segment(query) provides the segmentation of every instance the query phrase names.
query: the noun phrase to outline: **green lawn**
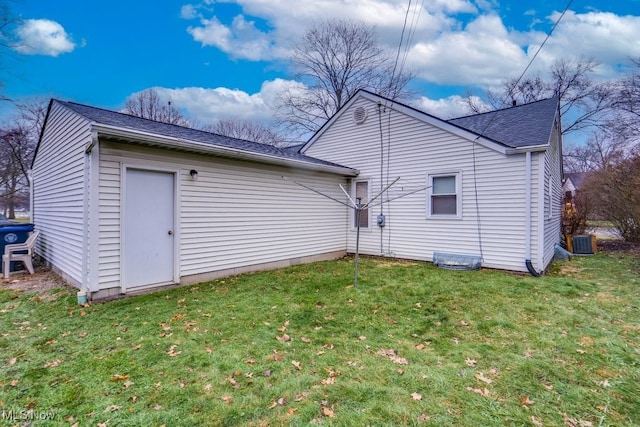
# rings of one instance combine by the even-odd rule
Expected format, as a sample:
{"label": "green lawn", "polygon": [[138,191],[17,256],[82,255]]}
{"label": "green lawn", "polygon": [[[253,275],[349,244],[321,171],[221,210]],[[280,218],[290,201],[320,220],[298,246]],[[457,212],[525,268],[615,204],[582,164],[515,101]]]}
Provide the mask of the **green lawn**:
{"label": "green lawn", "polygon": [[457,272],[438,269],[429,264],[361,258],[359,285],[353,288],[353,259],[304,265],[265,273],[245,275],[184,288],[84,307],[77,305],[75,293],[66,289],[47,296],[0,290],[0,425],[21,425],[32,419],[33,425],[172,426],[219,425],[237,426],[320,425],[531,426],[628,426],[640,424],[640,260],[629,256],[604,253],[555,265],[552,274],[539,278],[495,271]]}

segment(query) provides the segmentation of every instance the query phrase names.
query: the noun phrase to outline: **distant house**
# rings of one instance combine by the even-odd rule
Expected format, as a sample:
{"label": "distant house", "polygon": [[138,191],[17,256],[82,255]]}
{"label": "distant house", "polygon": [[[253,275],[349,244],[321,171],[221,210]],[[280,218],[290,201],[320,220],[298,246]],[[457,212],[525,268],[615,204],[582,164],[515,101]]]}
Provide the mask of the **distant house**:
{"label": "distant house", "polygon": [[395,181],[361,217],[361,253],[431,261],[435,251],[480,255],[486,268],[539,272],[552,260],[554,244],[559,240],[561,199],[560,132],[556,98],[499,111],[446,121],[361,90],[301,149],[281,149],[69,102],[51,100],[33,164],[33,221],[41,232],[37,252],[61,275],[96,299],[171,285],[194,283],[228,275],[338,257],[355,251],[355,216],[341,187],[365,203]]}
{"label": "distant house", "polygon": [[582,187],[584,182],[589,174],[588,172],[579,172],[575,173],[568,173],[564,174],[565,178],[563,184],[563,193],[565,196],[565,200],[572,200],[573,198]]}

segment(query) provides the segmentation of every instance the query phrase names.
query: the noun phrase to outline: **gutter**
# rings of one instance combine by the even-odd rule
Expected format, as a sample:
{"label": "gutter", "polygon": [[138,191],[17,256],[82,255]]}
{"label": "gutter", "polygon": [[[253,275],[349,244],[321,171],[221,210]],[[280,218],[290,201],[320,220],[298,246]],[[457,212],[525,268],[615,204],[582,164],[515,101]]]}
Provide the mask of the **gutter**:
{"label": "gutter", "polygon": [[[350,177],[358,176],[358,170],[341,166],[337,166],[307,162],[300,160],[280,157],[272,155],[259,153],[253,153],[234,148],[224,147],[172,137],[132,130],[101,124],[94,123],[91,128],[99,134],[129,140],[135,143],[154,145],[170,149],[176,149],[224,157],[297,168],[330,173]],[[87,147],[88,151],[93,147]]]}
{"label": "gutter", "polygon": [[532,184],[531,171],[532,173],[532,159],[530,150],[525,152],[525,172],[526,176],[525,191],[526,196],[525,203],[525,264],[530,274],[535,277],[539,277],[540,275],[535,269],[531,261],[531,240],[532,218],[531,208]]}

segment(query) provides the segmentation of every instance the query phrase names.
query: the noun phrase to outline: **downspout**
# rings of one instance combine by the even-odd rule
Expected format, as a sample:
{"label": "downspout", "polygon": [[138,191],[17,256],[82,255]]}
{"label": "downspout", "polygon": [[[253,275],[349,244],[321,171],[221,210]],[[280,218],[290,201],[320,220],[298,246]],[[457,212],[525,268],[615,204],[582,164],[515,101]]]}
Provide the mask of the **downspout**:
{"label": "downspout", "polygon": [[531,261],[531,229],[532,217],[531,208],[532,186],[531,180],[532,164],[531,152],[527,151],[525,154],[525,172],[526,176],[525,193],[526,197],[525,202],[525,234],[526,238],[525,247],[525,262],[527,269],[532,276],[539,277],[540,275],[535,269]]}
{"label": "downspout", "polygon": [[92,193],[91,189],[94,184],[92,177],[92,151],[98,142],[98,135],[96,131],[91,131],[91,142],[85,147],[84,166],[84,189],[83,206],[84,210],[83,223],[83,239],[82,243],[84,250],[84,256],[82,264],[82,280],[80,292],[88,296],[90,295],[90,268],[89,268],[91,257],[90,239],[96,240],[97,236],[90,236],[90,218],[90,211],[95,200],[91,200]]}

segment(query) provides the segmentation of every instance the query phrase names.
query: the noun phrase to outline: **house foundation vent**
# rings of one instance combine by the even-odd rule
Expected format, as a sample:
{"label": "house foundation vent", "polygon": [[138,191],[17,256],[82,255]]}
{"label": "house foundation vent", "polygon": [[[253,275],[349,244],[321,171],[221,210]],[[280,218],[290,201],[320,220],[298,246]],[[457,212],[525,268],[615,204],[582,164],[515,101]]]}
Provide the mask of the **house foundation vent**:
{"label": "house foundation vent", "polygon": [[592,237],[589,235],[580,235],[572,237],[573,247],[573,254],[594,254],[594,249],[592,243]]}

